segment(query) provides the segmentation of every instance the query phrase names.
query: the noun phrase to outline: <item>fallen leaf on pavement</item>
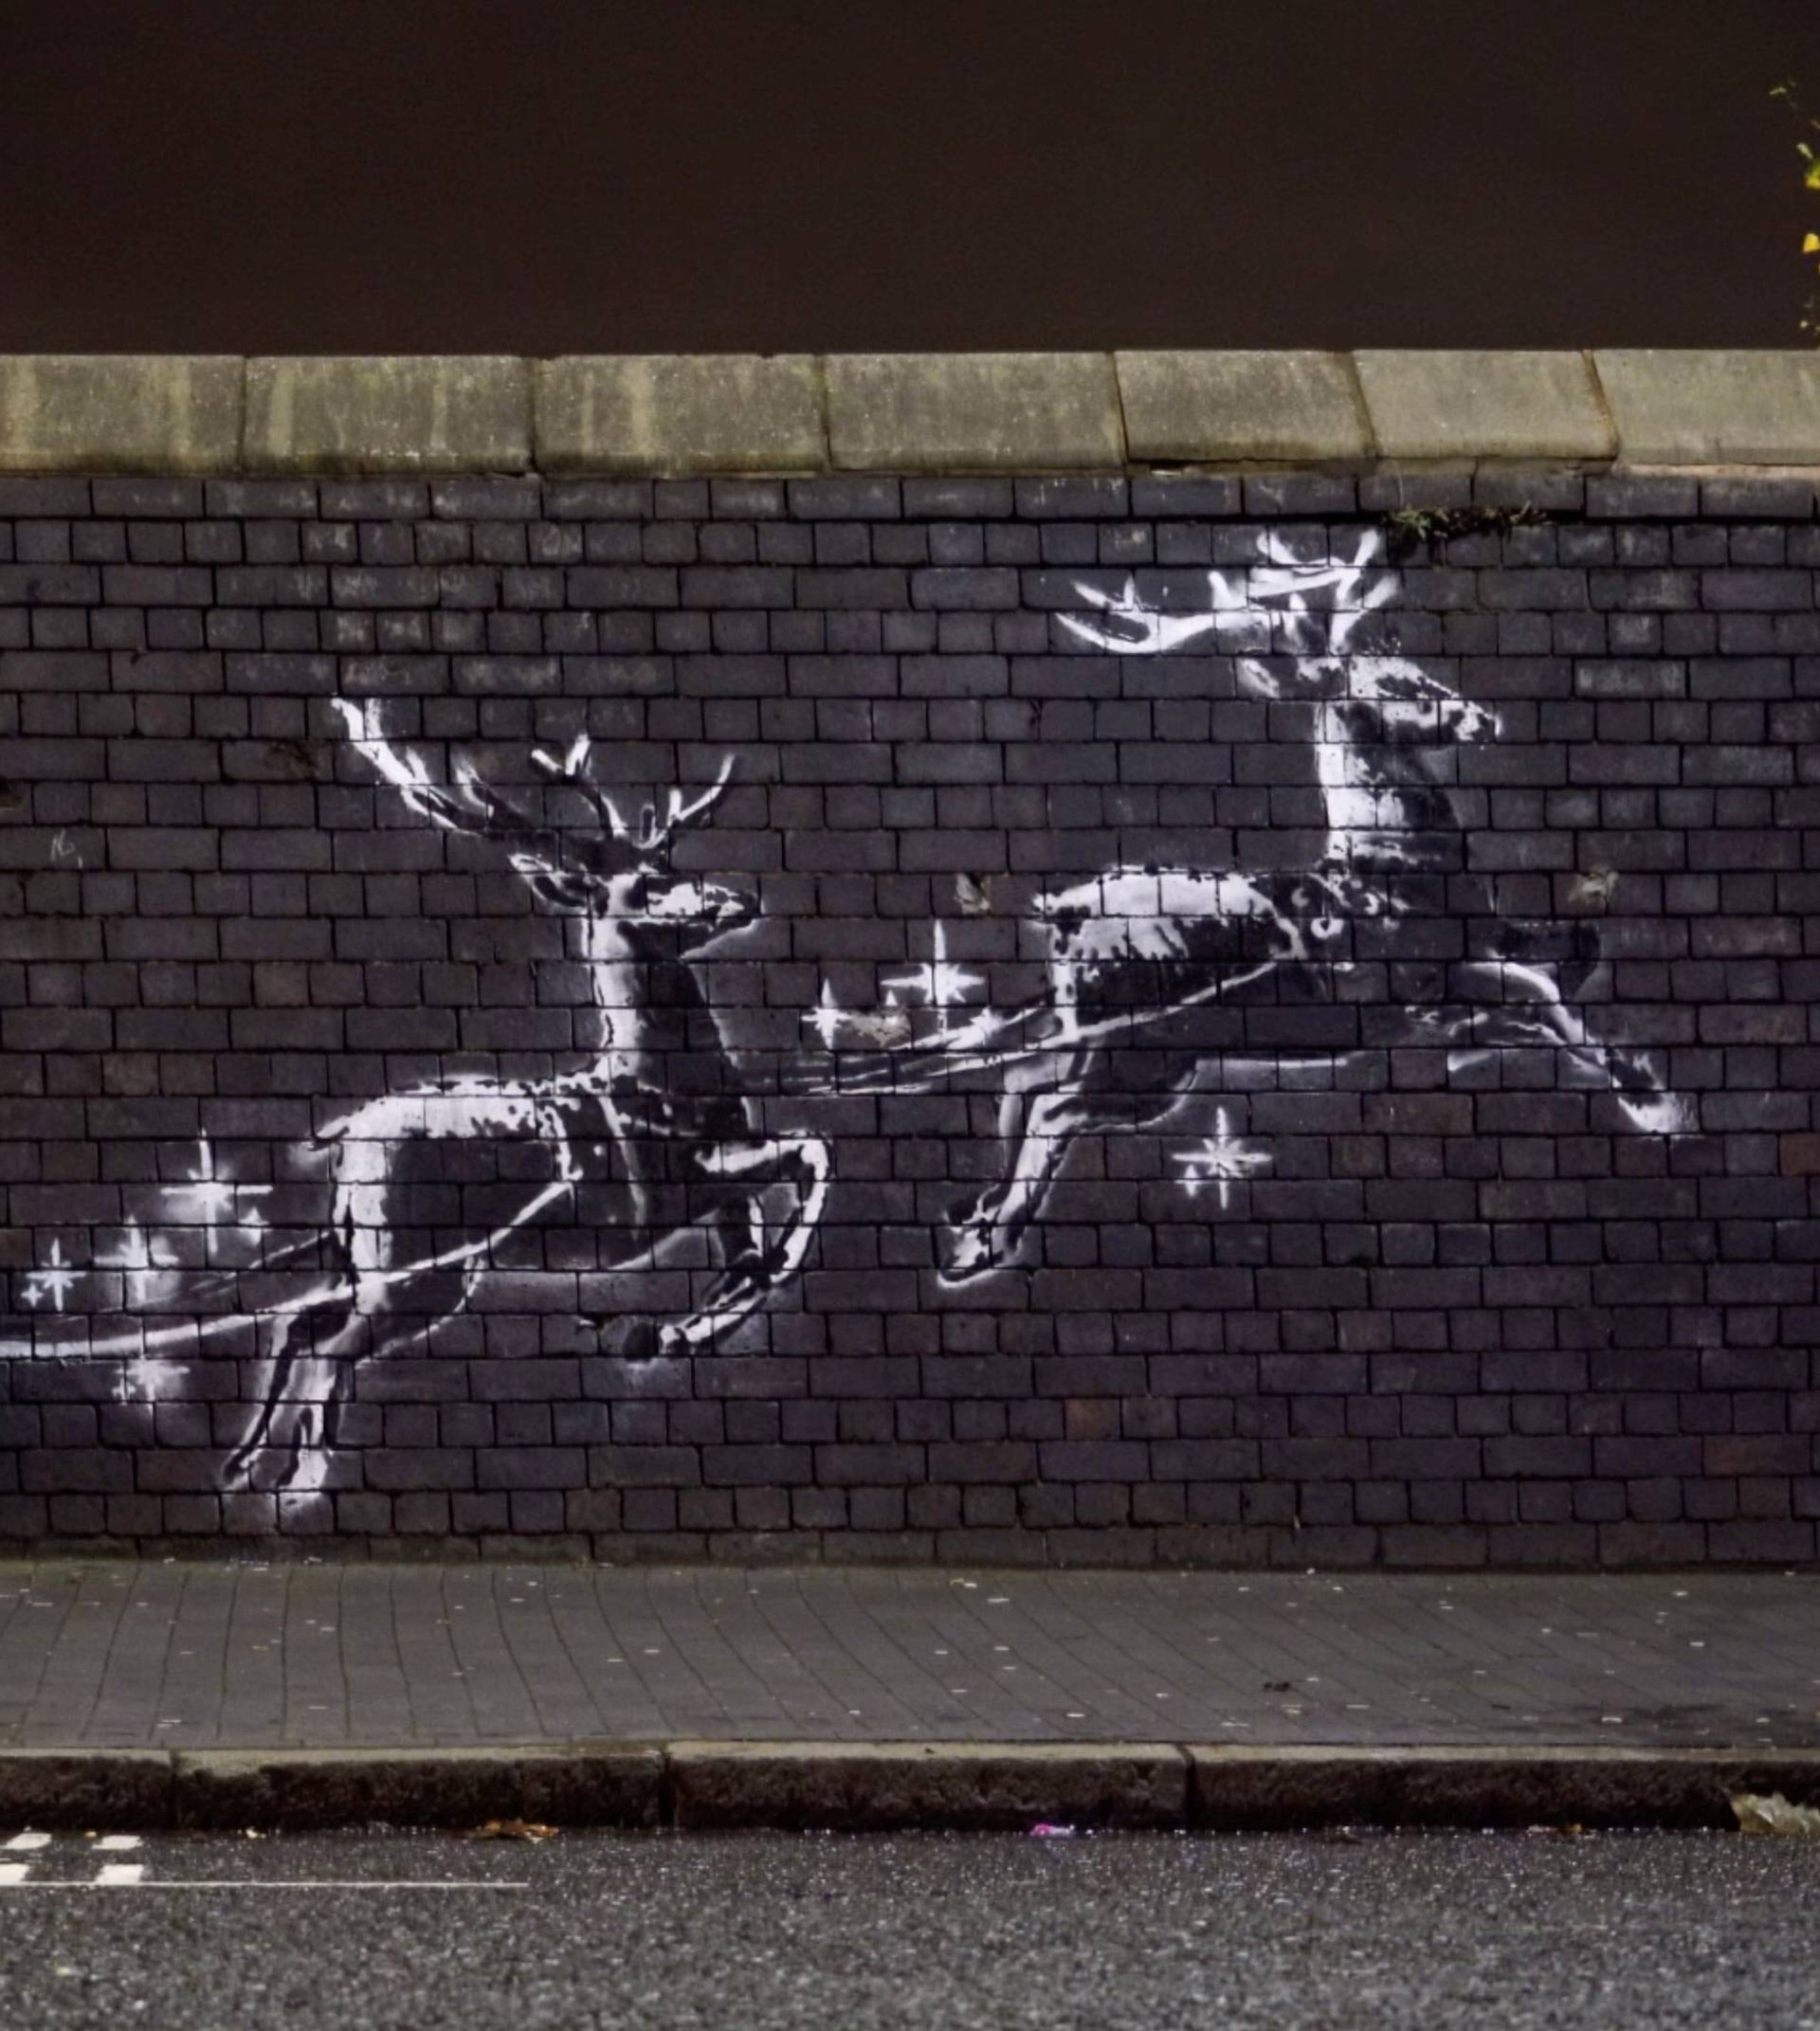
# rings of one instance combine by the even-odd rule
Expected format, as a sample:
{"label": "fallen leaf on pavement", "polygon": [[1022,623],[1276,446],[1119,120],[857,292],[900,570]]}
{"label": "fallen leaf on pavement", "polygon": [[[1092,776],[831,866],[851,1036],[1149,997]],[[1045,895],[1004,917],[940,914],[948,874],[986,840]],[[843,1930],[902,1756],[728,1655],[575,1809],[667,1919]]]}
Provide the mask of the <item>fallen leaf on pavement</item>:
{"label": "fallen leaf on pavement", "polygon": [[552,1825],[517,1819],[489,1821],[470,1832],[467,1838],[478,1840],[508,1840],[531,1841],[540,1841],[554,1837],[558,1830]]}

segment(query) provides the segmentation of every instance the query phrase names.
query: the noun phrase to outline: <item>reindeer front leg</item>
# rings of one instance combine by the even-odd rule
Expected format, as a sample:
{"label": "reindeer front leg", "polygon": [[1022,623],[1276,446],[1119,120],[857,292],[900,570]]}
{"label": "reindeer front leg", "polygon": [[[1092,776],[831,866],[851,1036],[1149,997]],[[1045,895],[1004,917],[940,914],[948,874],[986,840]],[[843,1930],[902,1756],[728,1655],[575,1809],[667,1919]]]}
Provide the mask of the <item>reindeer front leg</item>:
{"label": "reindeer front leg", "polygon": [[[1460,970],[1464,986],[1484,991],[1468,1004],[1475,1017],[1472,1026],[1483,1048],[1522,1047],[1538,1043],[1560,1052],[1566,1085],[1608,1087],[1630,1126],[1645,1133],[1686,1133],[1692,1117],[1684,1097],[1667,1090],[1646,1056],[1607,1045],[1592,1034],[1578,1009],[1565,1000],[1552,965],[1493,961],[1471,963]],[[1489,1001],[1493,1013],[1479,1016],[1478,1010]]]}

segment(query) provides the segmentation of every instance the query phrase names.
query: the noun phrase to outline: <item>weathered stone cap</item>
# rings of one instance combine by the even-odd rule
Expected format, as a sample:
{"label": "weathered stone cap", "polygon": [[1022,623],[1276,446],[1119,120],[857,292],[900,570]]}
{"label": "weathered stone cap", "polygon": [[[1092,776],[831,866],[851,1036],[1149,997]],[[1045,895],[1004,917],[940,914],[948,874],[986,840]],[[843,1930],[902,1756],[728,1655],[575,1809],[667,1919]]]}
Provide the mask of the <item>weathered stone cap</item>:
{"label": "weathered stone cap", "polygon": [[0,472],[58,472],[71,471],[216,473],[235,470],[241,456],[245,361],[233,356],[129,355],[0,355]]}
{"label": "weathered stone cap", "polygon": [[968,473],[1312,465],[1351,472],[1502,466],[1820,468],[1820,354],[1790,351],[1127,351],[1097,353],[574,356],[541,362],[514,356],[284,357],[0,354],[0,471],[44,473],[610,472],[662,475],[840,472]]}

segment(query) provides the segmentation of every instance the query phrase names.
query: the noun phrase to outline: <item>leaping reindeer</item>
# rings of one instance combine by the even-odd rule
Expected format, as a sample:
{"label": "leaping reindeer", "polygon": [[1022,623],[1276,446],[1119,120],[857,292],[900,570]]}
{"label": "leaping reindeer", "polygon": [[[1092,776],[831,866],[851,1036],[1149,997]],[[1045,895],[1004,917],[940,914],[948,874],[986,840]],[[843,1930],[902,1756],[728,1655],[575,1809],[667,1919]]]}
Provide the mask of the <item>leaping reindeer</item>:
{"label": "leaping reindeer", "polygon": [[[543,826],[465,769],[447,787],[434,781],[421,756],[394,746],[358,705],[337,701],[354,745],[410,810],[447,831],[498,843],[537,901],[569,920],[603,1030],[594,1060],[574,1074],[540,1079],[459,1075],[373,1098],[326,1128],[321,1138],[336,1170],[330,1231],[344,1266],[334,1289],[300,1301],[269,1360],[260,1413],[228,1467],[228,1483],[273,1471],[260,1461],[289,1457],[292,1483],[319,1470],[332,1441],[332,1410],[361,1353],[386,1351],[381,1316],[396,1310],[433,1317],[464,1304],[482,1274],[511,1260],[516,1237],[591,1182],[585,1150],[604,1145],[630,1216],[620,1223],[631,1247],[578,1289],[601,1293],[600,1327],[632,1315],[623,1351],[638,1356],[700,1351],[752,1313],[800,1267],[822,1208],[830,1167],[825,1144],[811,1136],[766,1137],[756,1132],[687,959],[713,940],[752,921],[753,898],[729,886],[672,870],[675,840],[712,809],[731,780],[731,757],[712,787],[691,800],[673,789],[662,821],[650,807],[634,831],[587,773],[588,741],[579,739],[561,760],[541,752],[534,758],[547,779],[582,798],[600,823],[584,832]],[[486,1139],[534,1140],[547,1152],[548,1182],[518,1187],[508,1217],[443,1248],[428,1220],[399,1246],[407,1153],[425,1145]],[[658,999],[672,1022],[713,1037],[714,1075],[683,1092],[667,1080],[651,1027]],[[702,1221],[718,1234],[720,1266],[701,1292],[682,1240]],[[694,1297],[682,1315],[658,1324],[644,1313],[654,1286]],[[761,1197],[775,1185],[790,1188],[793,1207],[774,1223]],[[650,1272],[681,1268],[682,1282]]]}
{"label": "leaping reindeer", "polygon": [[[767,1137],[756,1131],[687,959],[710,942],[753,921],[754,898],[725,884],[673,871],[670,854],[683,829],[706,817],[725,791],[733,772],[730,755],[712,787],[691,799],[672,789],[662,821],[650,806],[634,830],[587,772],[589,740],[580,737],[561,760],[540,750],[533,759],[550,781],[581,796],[600,823],[585,833],[541,826],[465,769],[449,788],[433,783],[422,759],[389,743],[356,704],[337,701],[355,746],[411,809],[446,830],[499,843],[537,900],[570,919],[603,1027],[596,1057],[578,1074],[540,1080],[455,1077],[370,1100],[324,1132],[337,1148],[333,1226],[346,1252],[355,1312],[367,1315],[389,1308],[396,1286],[450,1260],[395,1261],[391,1197],[401,1151],[425,1138],[534,1137],[551,1149],[555,1176],[512,1221],[519,1227],[582,1181],[581,1144],[605,1138],[624,1164],[636,1226],[649,1245],[611,1268],[624,1277],[654,1265],[666,1245],[706,1208],[720,1235],[723,1266],[701,1299],[682,1317],[634,1336],[634,1351],[695,1351],[749,1315],[800,1267],[824,1200],[829,1167],[826,1144],[811,1136]],[[652,1043],[652,1009],[659,991],[668,1021],[713,1036],[718,1075],[688,1093],[675,1089]],[[795,1212],[770,1231],[755,1214],[758,1194],[776,1182],[795,1187]],[[489,1235],[467,1259],[474,1273],[487,1265]]]}
{"label": "leaping reindeer", "polygon": [[[1353,558],[1306,563],[1277,548],[1248,575],[1209,571],[1207,606],[1187,613],[1162,611],[1128,584],[1119,597],[1078,586],[1087,615],[1060,615],[1061,625],[1088,646],[1123,656],[1176,653],[1200,641],[1226,651],[1275,647],[1280,656],[1237,655],[1237,683],[1253,698],[1311,705],[1316,773],[1326,818],[1326,842],[1313,867],[1283,875],[1123,865],[1034,899],[1034,934],[1048,974],[1040,1021],[1016,1020],[1017,1044],[999,1055],[1005,1077],[997,1130],[1007,1156],[997,1178],[947,1222],[943,1267],[950,1281],[965,1280],[1013,1260],[1078,1133],[1160,1121],[1219,1066],[1219,1050],[1197,1039],[1186,1011],[1264,998],[1333,999],[1335,977],[1352,963],[1352,927],[1358,918],[1400,916],[1411,907],[1399,874],[1459,865],[1458,749],[1497,734],[1497,716],[1401,656],[1348,653],[1360,622],[1395,593],[1392,574],[1373,571],[1380,538],[1366,531]],[[1592,1037],[1548,962],[1466,960],[1450,968],[1447,1002],[1409,1012],[1418,1036],[1448,1048],[1450,1066],[1463,1072],[1514,1047],[1554,1052],[1560,1084],[1608,1088],[1633,1127],[1661,1133],[1686,1124],[1648,1061]],[[992,1037],[960,1031],[921,1054],[933,1071],[939,1052],[992,1061]],[[1137,1044],[1133,1075],[1121,1084],[1117,1052]]]}
{"label": "leaping reindeer", "polygon": [[[584,831],[542,825],[466,769],[440,785],[420,755],[391,743],[368,710],[337,702],[354,746],[411,811],[447,831],[497,843],[538,901],[573,924],[572,948],[585,965],[602,1032],[593,1060],[575,1073],[539,1079],[459,1075],[374,1097],[326,1127],[318,1143],[335,1168],[329,1242],[337,1266],[255,1309],[234,1309],[188,1327],[128,1330],[90,1344],[88,1352],[132,1356],[252,1331],[257,1408],[225,1467],[224,1485],[320,1489],[332,1478],[335,1413],[361,1359],[395,1351],[464,1305],[484,1273],[512,1266],[528,1230],[571,1198],[579,1217],[624,1237],[628,1247],[577,1287],[596,1325],[630,1322],[620,1351],[634,1356],[699,1351],[751,1315],[801,1267],[824,1206],[830,1168],[827,1144],[812,1136],[760,1134],[687,960],[712,941],[751,922],[755,900],[726,884],[675,872],[670,856],[678,837],[711,812],[731,781],[731,756],[711,787],[691,799],[672,789],[662,820],[650,806],[634,830],[587,772],[589,742],[533,759],[553,786],[579,796],[599,822]],[[415,1182],[405,1175],[410,1152],[484,1140],[537,1144],[548,1175],[508,1181],[484,1218],[426,1220],[401,1237]],[[660,1006],[697,1060],[690,1079],[675,1079],[654,1029]],[[268,1268],[318,1246],[315,1234],[265,1259]]]}

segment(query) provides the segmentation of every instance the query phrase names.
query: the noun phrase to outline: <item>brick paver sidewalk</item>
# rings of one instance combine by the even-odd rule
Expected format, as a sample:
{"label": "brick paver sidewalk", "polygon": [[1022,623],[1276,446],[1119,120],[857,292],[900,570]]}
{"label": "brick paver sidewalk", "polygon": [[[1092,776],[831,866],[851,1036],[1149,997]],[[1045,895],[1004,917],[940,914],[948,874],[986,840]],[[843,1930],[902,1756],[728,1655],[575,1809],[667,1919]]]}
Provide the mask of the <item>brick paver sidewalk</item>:
{"label": "brick paver sidewalk", "polygon": [[46,1562],[0,1565],[0,1747],[432,1747],[617,1739],[1158,1741],[1258,1744],[1533,1744],[1797,1748],[1820,1745],[1820,1575],[1709,1572],[1694,1575],[1366,1575],[322,1565]]}

